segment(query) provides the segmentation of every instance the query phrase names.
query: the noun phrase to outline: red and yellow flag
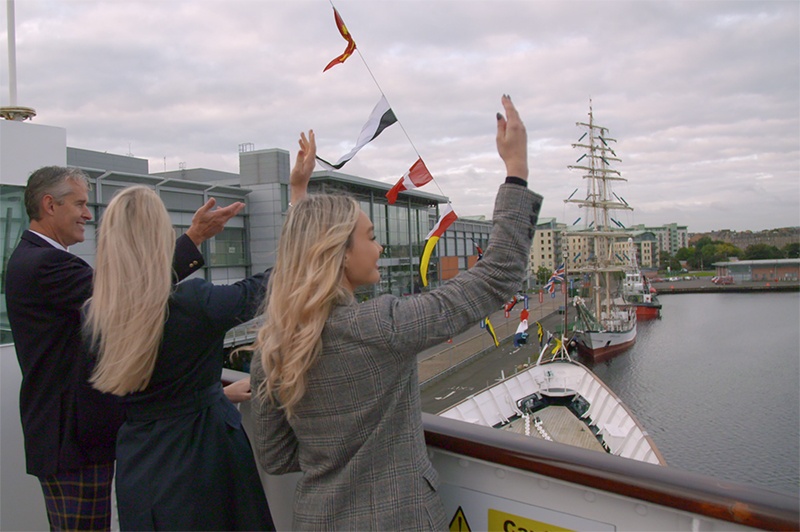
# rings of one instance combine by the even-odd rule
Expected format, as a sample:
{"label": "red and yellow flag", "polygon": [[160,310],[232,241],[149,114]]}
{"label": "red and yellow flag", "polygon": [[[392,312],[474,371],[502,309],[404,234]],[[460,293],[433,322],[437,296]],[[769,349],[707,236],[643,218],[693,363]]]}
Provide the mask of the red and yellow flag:
{"label": "red and yellow flag", "polygon": [[430,258],[434,248],[439,239],[449,226],[458,218],[451,205],[448,203],[434,227],[426,237],[426,241],[420,263],[420,275],[423,286],[428,286],[427,274]]}
{"label": "red and yellow flag", "polygon": [[356,49],[356,44],[335,7],[334,8],[334,14],[337,27],[341,35],[348,43],[344,52],[339,56],[335,58],[324,68],[323,72],[338,64],[344,63],[353,53]]}

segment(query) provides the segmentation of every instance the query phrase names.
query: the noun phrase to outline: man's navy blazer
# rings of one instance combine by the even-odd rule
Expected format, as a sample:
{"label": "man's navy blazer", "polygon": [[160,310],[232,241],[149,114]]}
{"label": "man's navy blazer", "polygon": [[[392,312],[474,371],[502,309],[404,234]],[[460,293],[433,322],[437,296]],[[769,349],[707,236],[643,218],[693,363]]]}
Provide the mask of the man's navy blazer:
{"label": "man's navy blazer", "polygon": [[[27,473],[40,477],[82,467],[92,463],[114,461],[113,427],[111,437],[97,438],[93,431],[103,431],[103,424],[109,414],[105,406],[111,398],[92,391],[86,382],[88,357],[81,333],[81,308],[91,294],[93,270],[89,264],[72,253],[54,247],[31,231],[25,231],[9,260],[6,271],[6,298],[9,321],[22,374],[20,409],[25,445]],[[203,265],[203,257],[190,238],[183,234],[176,242],[174,266],[178,279],[184,278]]]}

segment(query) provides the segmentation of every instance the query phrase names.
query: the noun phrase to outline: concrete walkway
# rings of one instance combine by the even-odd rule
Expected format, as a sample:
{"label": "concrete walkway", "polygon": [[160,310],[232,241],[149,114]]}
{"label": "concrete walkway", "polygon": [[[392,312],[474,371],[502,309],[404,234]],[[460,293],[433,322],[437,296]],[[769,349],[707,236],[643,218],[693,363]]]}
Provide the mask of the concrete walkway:
{"label": "concrete walkway", "polygon": [[[465,364],[473,357],[478,357],[487,350],[494,350],[495,346],[488,332],[477,324],[467,331],[453,338],[452,343],[444,343],[425,350],[418,355],[419,382],[423,384],[435,378],[443,376],[454,371]],[[563,304],[563,295],[557,293],[557,298],[552,298],[545,294],[544,303],[539,304],[537,294],[529,295],[529,334],[535,334],[534,323],[557,311],[558,307]],[[512,310],[508,319],[504,315],[504,310],[499,310],[491,315],[490,319],[498,339],[501,343],[514,335],[520,321],[519,315],[523,307],[521,301]]]}

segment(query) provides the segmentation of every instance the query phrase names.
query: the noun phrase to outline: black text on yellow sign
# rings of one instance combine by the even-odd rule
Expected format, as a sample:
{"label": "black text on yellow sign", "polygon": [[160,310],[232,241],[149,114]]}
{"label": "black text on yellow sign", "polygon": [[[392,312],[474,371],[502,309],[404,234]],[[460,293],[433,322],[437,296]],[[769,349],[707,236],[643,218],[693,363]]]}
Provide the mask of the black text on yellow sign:
{"label": "black text on yellow sign", "polygon": [[[488,511],[488,531],[511,532],[572,532],[572,530],[515,515],[502,512],[490,508]],[[453,530],[451,522],[451,530]]]}

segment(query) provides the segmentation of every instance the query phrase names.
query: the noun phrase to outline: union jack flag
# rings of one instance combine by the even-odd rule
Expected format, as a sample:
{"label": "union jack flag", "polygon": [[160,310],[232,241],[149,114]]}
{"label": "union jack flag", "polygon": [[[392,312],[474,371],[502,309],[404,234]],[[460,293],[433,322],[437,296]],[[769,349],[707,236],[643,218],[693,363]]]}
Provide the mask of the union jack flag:
{"label": "union jack flag", "polygon": [[555,292],[555,282],[563,283],[565,275],[565,264],[562,263],[553,273],[548,281],[544,286],[543,289],[546,290],[552,294]]}

